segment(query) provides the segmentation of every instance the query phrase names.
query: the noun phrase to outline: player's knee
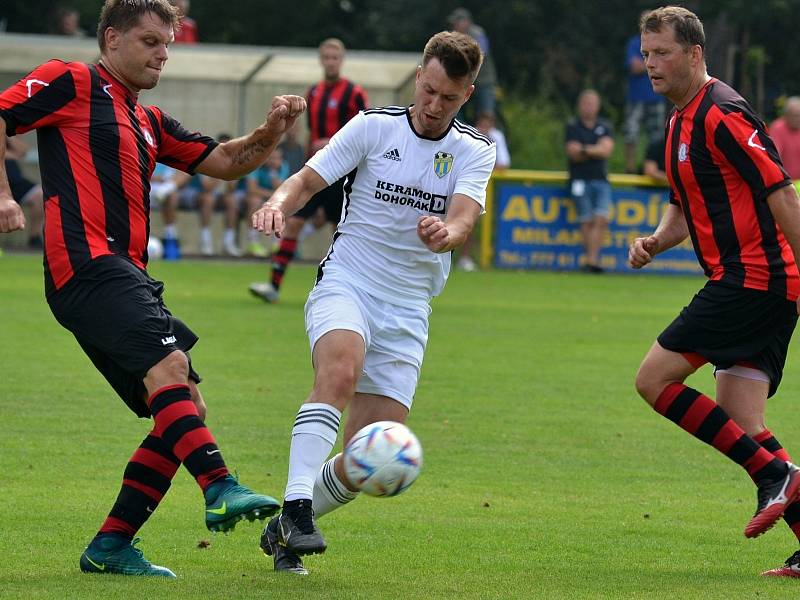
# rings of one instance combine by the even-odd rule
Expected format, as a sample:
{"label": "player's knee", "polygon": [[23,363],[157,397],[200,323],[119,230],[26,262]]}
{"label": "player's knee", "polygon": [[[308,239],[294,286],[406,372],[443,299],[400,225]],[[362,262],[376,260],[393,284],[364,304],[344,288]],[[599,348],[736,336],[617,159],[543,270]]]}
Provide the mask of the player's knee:
{"label": "player's knee", "polygon": [[644,369],[640,368],[636,375],[635,386],[637,392],[650,406],[654,405],[665,384],[655,378]]}
{"label": "player's knee", "polygon": [[338,361],[319,371],[317,379],[317,387],[320,387],[326,393],[337,399],[350,398],[354,394],[359,375],[356,368],[347,361]]}
{"label": "player's knee", "polygon": [[196,398],[198,399],[193,398],[193,401],[198,412],[198,415],[202,421],[205,421],[207,414],[207,406],[202,398]]}
{"label": "player's knee", "polygon": [[188,381],[189,369],[189,363],[188,358],[185,353],[176,350],[168,355],[148,371],[148,377],[163,382],[162,385],[166,385],[170,383],[185,383]]}
{"label": "player's knee", "polygon": [[190,389],[192,402],[194,403],[197,410],[199,416],[201,420],[205,421],[207,414],[207,406],[199,390],[194,382],[190,380]]}

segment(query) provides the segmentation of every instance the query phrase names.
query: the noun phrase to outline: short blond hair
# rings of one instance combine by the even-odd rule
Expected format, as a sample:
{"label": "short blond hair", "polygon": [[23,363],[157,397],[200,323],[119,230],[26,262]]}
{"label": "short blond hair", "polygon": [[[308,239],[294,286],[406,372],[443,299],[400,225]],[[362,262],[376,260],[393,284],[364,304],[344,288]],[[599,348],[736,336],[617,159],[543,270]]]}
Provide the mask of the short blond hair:
{"label": "short blond hair", "polygon": [[320,52],[323,48],[330,47],[335,48],[345,54],[346,49],[344,44],[341,40],[337,38],[331,37],[323,40],[319,45]]}

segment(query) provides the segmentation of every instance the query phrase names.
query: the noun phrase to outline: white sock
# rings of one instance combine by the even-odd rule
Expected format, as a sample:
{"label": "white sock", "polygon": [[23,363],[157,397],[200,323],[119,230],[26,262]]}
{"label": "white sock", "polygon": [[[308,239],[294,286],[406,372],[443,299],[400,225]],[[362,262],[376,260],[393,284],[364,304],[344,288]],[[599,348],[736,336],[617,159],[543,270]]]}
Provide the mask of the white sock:
{"label": "white sock", "polygon": [[231,246],[235,244],[235,239],[234,230],[230,228],[226,228],[223,233],[223,244]]}
{"label": "white sock", "polygon": [[164,235],[165,239],[177,239],[177,228],[175,224],[168,224],[164,226]]}
{"label": "white sock", "polygon": [[289,470],[287,485],[284,498],[285,501],[313,498],[314,481],[335,443],[339,427],[341,412],[334,407],[324,403],[305,403],[299,410],[294,424],[290,449]]}
{"label": "white sock", "polygon": [[254,229],[249,229],[249,241],[252,243],[257,243],[260,241],[261,237],[261,233]]}
{"label": "white sock", "polygon": [[201,242],[211,244],[212,240],[212,236],[211,231],[209,227],[203,227],[200,232]]}
{"label": "white sock", "polygon": [[318,474],[314,485],[312,506],[316,517],[318,518],[341,507],[355,499],[359,492],[354,492],[348,489],[340,480],[337,476],[334,467],[334,461],[342,454],[338,454],[326,462],[322,467]]}

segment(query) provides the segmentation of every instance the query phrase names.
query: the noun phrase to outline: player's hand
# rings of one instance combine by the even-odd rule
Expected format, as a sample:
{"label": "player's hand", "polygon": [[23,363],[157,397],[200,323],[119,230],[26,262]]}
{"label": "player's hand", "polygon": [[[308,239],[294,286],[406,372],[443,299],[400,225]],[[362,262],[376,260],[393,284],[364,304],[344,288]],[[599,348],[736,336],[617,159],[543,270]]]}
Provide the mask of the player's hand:
{"label": "player's hand", "polygon": [[658,239],[654,236],[636,238],[630,246],[628,259],[631,267],[637,269],[641,268],[651,262],[658,249]]}
{"label": "player's hand", "polygon": [[441,252],[446,248],[450,242],[450,235],[448,230],[446,224],[437,217],[431,216],[423,216],[418,220],[417,233],[420,239],[425,245],[430,250],[437,253]]}
{"label": "player's hand", "polygon": [[25,219],[23,210],[20,206],[10,195],[0,193],[0,233],[6,233],[24,229],[25,225]]}
{"label": "player's hand", "polygon": [[273,205],[266,203],[252,214],[252,228],[267,235],[275,234],[277,238],[281,236],[285,223],[285,217],[282,211]]}
{"label": "player's hand", "polygon": [[296,120],[306,109],[306,101],[304,97],[293,95],[282,95],[273,97],[271,108],[267,116],[266,125],[271,132],[282,134],[291,128],[294,124]]}

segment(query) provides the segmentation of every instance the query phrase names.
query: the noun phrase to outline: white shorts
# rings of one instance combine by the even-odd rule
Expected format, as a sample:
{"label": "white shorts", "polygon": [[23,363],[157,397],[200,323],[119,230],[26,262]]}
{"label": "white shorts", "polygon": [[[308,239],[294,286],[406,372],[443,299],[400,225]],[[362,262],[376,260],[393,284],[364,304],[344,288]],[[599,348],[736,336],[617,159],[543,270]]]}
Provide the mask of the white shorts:
{"label": "white shorts", "polygon": [[390,397],[410,409],[418,381],[428,336],[428,324],[429,308],[397,305],[378,299],[346,282],[327,276],[312,290],[305,306],[305,323],[312,353],[316,342],[325,334],[333,330],[347,330],[356,332],[364,339],[365,355],[363,372],[356,388],[356,392]]}

